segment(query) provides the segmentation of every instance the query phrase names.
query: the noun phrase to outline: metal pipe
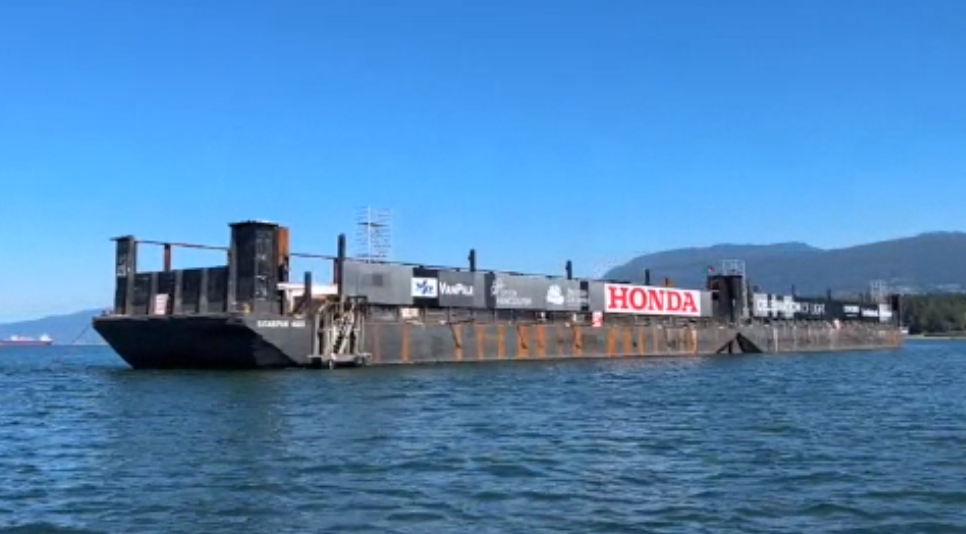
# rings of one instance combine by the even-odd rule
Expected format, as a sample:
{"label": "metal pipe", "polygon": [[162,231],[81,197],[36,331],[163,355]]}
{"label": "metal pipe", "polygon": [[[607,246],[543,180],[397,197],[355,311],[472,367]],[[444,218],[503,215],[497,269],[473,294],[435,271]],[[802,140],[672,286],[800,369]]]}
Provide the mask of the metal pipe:
{"label": "metal pipe", "polygon": [[189,248],[211,250],[228,251],[229,247],[187,243],[167,242],[148,240],[139,240],[138,242],[141,244],[161,246],[168,246],[182,248]]}
{"label": "metal pipe", "polygon": [[337,256],[320,254],[302,253],[290,253],[289,256],[292,257],[306,258],[315,259],[323,259],[334,260],[339,258]]}

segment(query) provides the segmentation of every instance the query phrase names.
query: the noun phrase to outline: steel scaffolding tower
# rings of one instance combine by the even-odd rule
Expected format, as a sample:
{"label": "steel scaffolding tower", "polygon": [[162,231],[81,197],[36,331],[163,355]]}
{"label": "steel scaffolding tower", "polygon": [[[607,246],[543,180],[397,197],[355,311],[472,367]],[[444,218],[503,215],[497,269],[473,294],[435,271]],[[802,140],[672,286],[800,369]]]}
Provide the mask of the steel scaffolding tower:
{"label": "steel scaffolding tower", "polygon": [[869,284],[869,293],[872,300],[877,303],[886,303],[890,290],[889,283],[884,280],[872,280]]}
{"label": "steel scaffolding tower", "polygon": [[392,213],[390,209],[367,207],[358,209],[356,218],[355,249],[353,256],[361,260],[371,262],[390,261],[392,253]]}

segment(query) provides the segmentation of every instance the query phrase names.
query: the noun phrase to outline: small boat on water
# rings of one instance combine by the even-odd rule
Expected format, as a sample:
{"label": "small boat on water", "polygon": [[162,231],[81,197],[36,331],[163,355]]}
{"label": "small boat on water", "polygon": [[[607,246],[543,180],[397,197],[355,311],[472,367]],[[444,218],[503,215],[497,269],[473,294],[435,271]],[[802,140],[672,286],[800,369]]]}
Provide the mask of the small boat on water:
{"label": "small boat on water", "polygon": [[0,346],[42,346],[51,345],[53,341],[48,335],[44,334],[37,338],[26,336],[13,335],[5,339],[0,339]]}

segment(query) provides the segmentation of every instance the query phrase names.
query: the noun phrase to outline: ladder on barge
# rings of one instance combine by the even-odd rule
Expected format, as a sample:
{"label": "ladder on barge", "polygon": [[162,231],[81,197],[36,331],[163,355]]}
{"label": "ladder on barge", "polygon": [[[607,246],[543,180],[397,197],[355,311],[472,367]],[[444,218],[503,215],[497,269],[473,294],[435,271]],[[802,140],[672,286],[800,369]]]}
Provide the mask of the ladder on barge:
{"label": "ladder on barge", "polygon": [[308,358],[310,366],[333,369],[341,366],[356,367],[368,365],[372,355],[361,351],[365,333],[364,308],[363,303],[354,298],[345,303],[325,302],[312,316],[312,351]]}

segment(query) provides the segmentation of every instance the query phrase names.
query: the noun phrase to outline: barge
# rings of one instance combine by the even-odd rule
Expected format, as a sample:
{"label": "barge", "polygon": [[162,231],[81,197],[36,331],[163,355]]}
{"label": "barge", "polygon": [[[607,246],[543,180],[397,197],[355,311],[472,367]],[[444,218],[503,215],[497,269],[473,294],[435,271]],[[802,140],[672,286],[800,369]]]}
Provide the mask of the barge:
{"label": "barge", "polygon": [[[881,302],[832,300],[831,294],[816,298],[758,293],[751,287],[739,261],[722,262],[723,269],[708,270],[705,289],[676,288],[668,279],[659,285],[622,280],[574,279],[571,261],[566,262],[562,277],[477,270],[475,249],[469,251],[467,267],[455,268],[355,259],[347,256],[345,235],[338,235],[336,255],[290,253],[290,229],[271,222],[247,221],[230,224],[230,245],[219,247],[141,240],[131,236],[116,237],[116,283],[113,309],[93,319],[93,327],[126,363],[136,369],[240,369],[351,366],[588,358],[608,358],[745,353],[816,352],[898,348],[901,344],[897,294]],[[172,269],[172,249],[179,247],[207,248],[225,251],[225,264],[204,268]],[[291,260],[299,257],[331,262],[333,277],[328,283],[316,283],[309,271],[298,281],[289,278]],[[156,271],[138,270],[138,248],[144,244],[164,247],[163,269]]]}

